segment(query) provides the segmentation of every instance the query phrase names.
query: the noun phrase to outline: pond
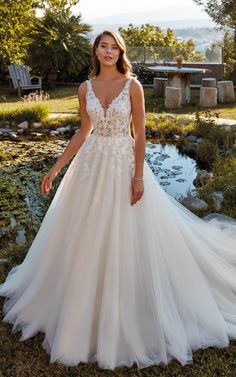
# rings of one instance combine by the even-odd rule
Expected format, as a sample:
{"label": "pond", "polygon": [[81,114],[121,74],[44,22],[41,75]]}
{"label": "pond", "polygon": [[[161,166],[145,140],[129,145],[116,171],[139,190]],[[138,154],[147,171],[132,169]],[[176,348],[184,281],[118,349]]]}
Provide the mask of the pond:
{"label": "pond", "polygon": [[189,192],[194,193],[195,191],[195,186],[193,185],[193,181],[197,174],[197,164],[195,160],[185,155],[180,153],[177,148],[173,145],[156,143],[146,142],[146,149],[145,158],[152,170],[155,175],[157,180],[164,190],[176,198],[186,196]]}

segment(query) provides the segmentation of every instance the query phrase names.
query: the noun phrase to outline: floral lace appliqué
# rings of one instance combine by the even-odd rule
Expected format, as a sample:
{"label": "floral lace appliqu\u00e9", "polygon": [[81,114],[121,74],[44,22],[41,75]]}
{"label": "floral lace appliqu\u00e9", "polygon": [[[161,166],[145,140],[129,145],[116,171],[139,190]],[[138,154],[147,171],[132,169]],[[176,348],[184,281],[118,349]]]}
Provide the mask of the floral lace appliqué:
{"label": "floral lace appliqu\u00e9", "polygon": [[83,151],[81,178],[83,180],[89,177],[94,161],[98,153],[108,156],[109,160],[109,167],[106,173],[113,172],[117,177],[121,175],[125,164],[127,165],[131,173],[133,173],[135,165],[134,150],[134,141],[130,133],[130,128],[131,106],[129,92],[131,78],[129,78],[118,96],[114,98],[106,110],[101,105],[93,90],[90,80],[87,80],[86,109],[93,123],[93,132],[82,147]]}

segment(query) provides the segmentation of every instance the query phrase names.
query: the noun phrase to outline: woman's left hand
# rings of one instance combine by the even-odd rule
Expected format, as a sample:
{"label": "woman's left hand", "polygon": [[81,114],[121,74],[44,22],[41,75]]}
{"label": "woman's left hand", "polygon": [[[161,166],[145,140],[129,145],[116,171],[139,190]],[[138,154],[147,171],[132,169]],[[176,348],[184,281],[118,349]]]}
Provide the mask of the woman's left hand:
{"label": "woman's left hand", "polygon": [[139,180],[137,180],[133,178],[131,185],[131,206],[135,204],[136,202],[140,200],[144,192],[144,185],[143,181]]}

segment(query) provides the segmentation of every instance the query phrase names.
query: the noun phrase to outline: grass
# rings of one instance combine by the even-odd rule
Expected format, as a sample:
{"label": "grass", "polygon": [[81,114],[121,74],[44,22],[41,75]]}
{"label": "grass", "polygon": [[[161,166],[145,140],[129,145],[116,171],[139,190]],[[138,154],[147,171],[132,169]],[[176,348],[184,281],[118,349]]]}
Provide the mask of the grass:
{"label": "grass", "polygon": [[[0,338],[3,342],[1,345],[0,368],[0,377],[155,377],[235,377],[236,359],[236,342],[231,342],[230,347],[222,349],[212,348],[195,352],[193,358],[194,361],[192,365],[186,365],[182,367],[179,362],[173,360],[166,366],[153,366],[139,370],[135,365],[131,368],[124,367],[120,367],[113,371],[100,369],[97,364],[86,363],[82,363],[76,367],[68,367],[61,364],[55,363],[50,364],[50,359],[41,346],[44,337],[42,333],[39,333],[34,337],[23,342],[19,342],[19,333],[11,334],[10,325],[3,323],[0,329]],[[0,300],[1,308],[3,302]]]}
{"label": "grass", "polygon": [[[54,90],[49,90],[45,91],[50,95],[50,100],[44,101],[50,108],[50,112],[55,113],[65,113],[78,114],[78,109],[77,86],[61,86]],[[9,95],[5,87],[0,87],[0,92],[6,96],[7,101],[6,103],[0,102],[0,110],[12,110],[20,106],[23,103],[14,95]]]}
{"label": "grass", "polygon": [[[164,107],[164,102],[163,98],[156,98],[153,94],[152,88],[145,88],[146,110],[148,112],[154,112],[165,113],[166,111]],[[230,119],[236,119],[236,90],[235,92],[235,101],[230,104],[220,104],[215,108],[211,108],[211,113],[217,115],[221,118]],[[181,115],[184,114],[193,114],[198,107],[199,101],[199,95],[200,91],[196,89],[191,89],[191,100],[190,104],[182,105],[181,109],[171,110],[172,113]],[[206,111],[203,108],[199,108],[199,110]]]}
{"label": "grass", "polygon": [[[61,86],[52,91],[47,91],[50,96],[50,100],[46,101],[49,107],[51,112],[58,113],[71,113],[73,114],[78,113],[78,109],[77,86]],[[162,98],[156,98],[153,94],[152,88],[145,88],[144,91],[145,95],[146,109],[147,112],[158,112],[165,113],[164,102]],[[236,99],[235,102],[230,104],[226,104],[218,105],[217,108],[212,108],[212,113],[217,114],[222,118],[231,119],[236,119]],[[182,108],[176,110],[171,112],[178,114],[191,114],[195,112],[199,102],[199,90],[195,89],[191,89],[191,103],[187,105],[183,105]],[[0,103],[0,110],[7,109],[14,109],[20,105],[21,103],[15,95],[9,95],[6,91],[7,89],[3,87],[0,87],[1,92],[6,95],[7,99],[7,103]]]}

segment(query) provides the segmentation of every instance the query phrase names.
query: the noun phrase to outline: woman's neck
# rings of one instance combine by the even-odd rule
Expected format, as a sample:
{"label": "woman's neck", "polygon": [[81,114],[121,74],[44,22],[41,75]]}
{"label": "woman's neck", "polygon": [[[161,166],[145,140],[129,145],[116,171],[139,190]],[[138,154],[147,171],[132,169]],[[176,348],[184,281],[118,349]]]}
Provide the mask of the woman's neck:
{"label": "woman's neck", "polygon": [[105,67],[101,66],[99,74],[97,77],[99,78],[99,80],[109,81],[114,79],[116,78],[123,77],[123,76],[118,70],[116,67]]}

